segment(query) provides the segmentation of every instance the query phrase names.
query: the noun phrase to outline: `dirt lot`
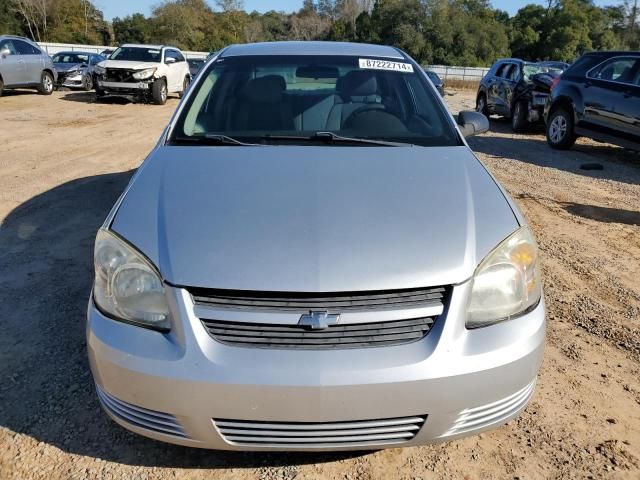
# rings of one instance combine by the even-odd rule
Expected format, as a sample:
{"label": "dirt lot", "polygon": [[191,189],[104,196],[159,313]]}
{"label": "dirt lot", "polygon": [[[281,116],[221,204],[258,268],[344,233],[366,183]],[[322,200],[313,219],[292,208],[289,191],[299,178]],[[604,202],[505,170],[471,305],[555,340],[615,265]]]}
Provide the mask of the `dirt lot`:
{"label": "dirt lot", "polygon": [[[127,104],[94,104],[91,94],[59,92],[47,98],[31,94],[10,94],[0,100],[0,321],[0,479],[135,478],[377,479],[640,478],[640,155],[581,139],[575,150],[564,154],[549,150],[540,130],[526,135],[512,135],[507,122],[492,120],[492,132],[471,141],[472,147],[518,202],[537,234],[543,256],[549,324],[547,350],[535,398],[520,418],[495,431],[448,444],[363,454],[248,454],[193,450],[154,442],[125,432],[101,413],[88,369],[82,321],[92,279],[92,237],[132,173],[151,148],[178,102],[174,98],[164,107]],[[447,97],[453,111],[473,106],[472,92],[459,92]],[[601,163],[602,171],[581,170],[582,163]]]}

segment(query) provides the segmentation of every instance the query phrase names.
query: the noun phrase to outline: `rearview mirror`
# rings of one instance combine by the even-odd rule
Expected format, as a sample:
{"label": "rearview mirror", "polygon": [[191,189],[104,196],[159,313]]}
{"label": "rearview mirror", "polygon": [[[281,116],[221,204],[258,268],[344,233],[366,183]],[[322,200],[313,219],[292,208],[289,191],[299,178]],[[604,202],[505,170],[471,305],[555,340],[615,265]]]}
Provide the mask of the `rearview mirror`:
{"label": "rearview mirror", "polygon": [[489,131],[490,126],[488,118],[484,114],[474,111],[463,111],[458,114],[457,122],[463,135],[465,138],[481,134]]}
{"label": "rearview mirror", "polygon": [[165,64],[171,64],[176,63],[176,59],[171,57],[167,57],[165,60]]}

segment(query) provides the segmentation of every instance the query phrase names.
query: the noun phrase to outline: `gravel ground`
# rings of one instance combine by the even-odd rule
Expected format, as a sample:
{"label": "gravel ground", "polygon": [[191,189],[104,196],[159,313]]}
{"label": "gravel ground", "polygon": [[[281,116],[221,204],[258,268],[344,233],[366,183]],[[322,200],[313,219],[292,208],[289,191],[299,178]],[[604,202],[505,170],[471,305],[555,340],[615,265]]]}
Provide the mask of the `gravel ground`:
{"label": "gravel ground", "polygon": [[[536,232],[542,252],[549,323],[546,353],[534,400],[519,418],[492,432],[454,442],[427,447],[347,454],[269,454],[204,451],[162,444],[133,435],[114,424],[100,411],[88,369],[83,323],[92,274],[91,256],[93,235],[131,175],[153,145],[178,102],[174,98],[164,107],[122,103],[94,104],[92,94],[59,92],[50,97],[16,93],[0,98],[2,143],[0,158],[0,308],[0,479],[307,479],[419,479],[640,478],[640,155],[581,139],[572,152],[554,152],[547,147],[540,128],[523,135],[511,134],[508,122],[492,119],[492,131],[469,142],[482,160],[518,202]],[[446,98],[453,111],[473,107],[473,92],[454,92]],[[604,170],[582,170],[581,165],[597,162]]]}

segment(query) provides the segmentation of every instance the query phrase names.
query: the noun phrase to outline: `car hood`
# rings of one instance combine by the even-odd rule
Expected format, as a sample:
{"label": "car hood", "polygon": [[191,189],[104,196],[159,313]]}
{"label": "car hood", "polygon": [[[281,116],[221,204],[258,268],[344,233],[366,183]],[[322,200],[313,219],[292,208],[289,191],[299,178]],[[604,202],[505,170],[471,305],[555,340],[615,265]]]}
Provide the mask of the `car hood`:
{"label": "car hood", "polygon": [[83,64],[79,63],[72,64],[68,63],[54,63],[54,66],[57,72],[61,72],[62,73],[67,72],[78,69]]}
{"label": "car hood", "polygon": [[174,285],[241,290],[323,292],[397,289],[454,284],[470,279],[480,260],[519,226],[515,216],[499,187],[467,147],[426,148],[416,147],[194,147],[162,146],[155,150],[135,175],[110,227],[142,251],[159,269],[165,280]]}
{"label": "car hood", "polygon": [[123,69],[142,70],[150,68],[155,68],[159,67],[160,63],[154,62],[125,61],[121,60],[107,60],[99,63],[100,66],[104,68],[118,68]]}

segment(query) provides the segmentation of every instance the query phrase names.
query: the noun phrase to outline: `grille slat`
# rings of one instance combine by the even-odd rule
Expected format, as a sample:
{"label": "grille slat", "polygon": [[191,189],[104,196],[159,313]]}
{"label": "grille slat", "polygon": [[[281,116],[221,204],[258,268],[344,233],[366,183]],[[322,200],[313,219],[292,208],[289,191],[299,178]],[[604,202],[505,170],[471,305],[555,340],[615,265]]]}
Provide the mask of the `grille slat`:
{"label": "grille slat", "polygon": [[[313,436],[322,437],[341,436],[350,435],[354,432],[351,428],[346,430],[332,430],[308,432],[303,431],[283,430],[247,430],[243,431],[243,435],[259,437],[308,437]],[[358,435],[366,435],[390,433],[403,432],[407,434],[420,428],[416,425],[409,426],[374,428],[358,430]],[[229,429],[222,429],[221,427],[220,432],[226,435],[233,435],[234,431]]]}
{"label": "grille slat", "polygon": [[402,327],[372,328],[364,328],[361,330],[352,330],[348,331],[340,330],[325,332],[314,331],[312,330],[292,333],[291,331],[279,331],[275,332],[271,331],[266,332],[257,330],[252,331],[244,330],[240,330],[233,328],[218,328],[214,325],[209,327],[210,332],[214,334],[234,336],[285,338],[303,338],[311,340],[315,338],[327,339],[332,338],[339,338],[358,337],[376,335],[384,335],[401,334],[415,332],[422,332],[426,324]]}
{"label": "grille slat", "polygon": [[232,345],[262,348],[319,349],[352,348],[388,346],[409,343],[422,339],[431,329],[434,323],[434,319],[429,317],[407,320],[345,325],[332,325],[324,329],[316,330],[311,330],[299,325],[271,325],[253,324],[221,321],[203,320],[203,324],[211,337],[220,342]]}
{"label": "grille slat", "polygon": [[96,386],[96,390],[100,401],[105,410],[115,417],[133,426],[144,429],[168,435],[179,436],[177,437],[188,438],[182,427],[172,415],[147,409],[133,405],[118,399]]}
{"label": "grille slat", "polygon": [[347,422],[309,423],[258,422],[239,420],[213,420],[224,440],[229,443],[246,446],[318,448],[325,448],[330,445],[335,447],[361,445],[387,445],[407,442],[414,438],[425,422],[427,416],[418,416],[393,419],[355,421]]}
{"label": "grille slat", "polygon": [[412,308],[441,305],[445,292],[445,287],[377,292],[316,293],[251,292],[201,289],[193,288],[189,290],[196,305],[228,309],[271,311],[279,311],[284,312],[293,311],[303,313],[318,309],[331,312],[362,311]]}

